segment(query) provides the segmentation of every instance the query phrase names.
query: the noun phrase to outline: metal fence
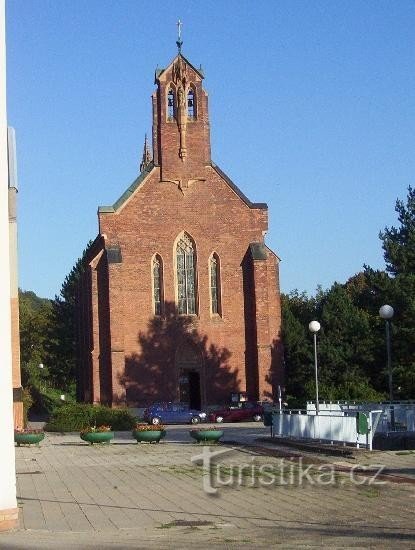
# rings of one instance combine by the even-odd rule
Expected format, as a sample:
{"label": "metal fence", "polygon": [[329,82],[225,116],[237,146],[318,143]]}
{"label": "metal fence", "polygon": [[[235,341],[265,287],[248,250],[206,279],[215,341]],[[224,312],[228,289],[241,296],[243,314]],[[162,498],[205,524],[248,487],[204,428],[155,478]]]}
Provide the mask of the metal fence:
{"label": "metal fence", "polygon": [[372,450],[372,443],[373,437],[382,414],[382,410],[376,410],[367,412],[367,433],[363,434],[359,433],[356,412],[352,415],[335,412],[323,414],[302,414],[301,411],[285,410],[280,411],[274,411],[272,414],[272,433],[273,437],[289,437],[301,439],[319,440],[320,441],[347,444],[345,443],[354,444],[358,447],[364,446]]}
{"label": "metal fence", "polygon": [[[367,403],[345,402],[338,401],[334,402],[325,402],[319,403],[319,415],[327,415],[356,416],[357,411],[367,413],[374,410],[381,410],[382,412],[376,428],[376,433],[403,432],[401,431],[415,432],[415,402],[411,401],[393,402]],[[307,414],[312,415],[316,415],[316,407],[314,402],[307,402]]]}

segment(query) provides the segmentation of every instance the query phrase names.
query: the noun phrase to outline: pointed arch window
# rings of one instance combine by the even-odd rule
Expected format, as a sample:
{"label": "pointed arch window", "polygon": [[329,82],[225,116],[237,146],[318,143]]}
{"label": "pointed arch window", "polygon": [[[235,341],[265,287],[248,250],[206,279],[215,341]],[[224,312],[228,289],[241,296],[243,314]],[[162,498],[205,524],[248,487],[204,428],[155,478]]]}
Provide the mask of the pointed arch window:
{"label": "pointed arch window", "polygon": [[152,261],[152,270],[153,292],[153,301],[154,315],[162,316],[163,310],[163,265],[161,257],[159,255],[155,255]]}
{"label": "pointed arch window", "polygon": [[196,102],[194,89],[190,88],[187,95],[187,113],[188,119],[192,120],[196,118]]}
{"label": "pointed arch window", "polygon": [[210,275],[210,285],[211,307],[211,311],[212,315],[221,315],[221,305],[220,278],[220,265],[219,258],[215,252],[210,259],[209,271]]}
{"label": "pointed arch window", "polygon": [[167,95],[167,119],[172,121],[175,117],[175,94],[174,89],[170,88]]}
{"label": "pointed arch window", "polygon": [[196,256],[193,242],[187,234],[184,234],[177,243],[176,250],[177,282],[178,313],[186,315],[196,314]]}

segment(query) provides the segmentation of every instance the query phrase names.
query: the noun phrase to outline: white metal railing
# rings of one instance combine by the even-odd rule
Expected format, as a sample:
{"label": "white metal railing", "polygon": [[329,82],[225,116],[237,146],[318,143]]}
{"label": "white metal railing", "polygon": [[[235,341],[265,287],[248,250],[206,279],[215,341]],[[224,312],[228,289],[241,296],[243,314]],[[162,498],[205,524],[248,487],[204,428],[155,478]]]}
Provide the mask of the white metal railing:
{"label": "white metal railing", "polygon": [[[377,432],[382,433],[398,431],[415,431],[415,402],[395,402],[367,403],[345,402],[338,401],[336,402],[325,402],[319,403],[319,415],[330,415],[334,414],[355,416],[356,412],[363,412],[368,413],[375,409],[383,411],[377,426]],[[307,402],[307,414],[316,415],[316,408],[314,402]]]}
{"label": "white metal railing", "polygon": [[372,440],[378,424],[382,411],[376,410],[367,412],[368,422],[368,434],[359,434],[357,429],[356,412],[352,415],[347,416],[338,412],[334,412],[330,414],[301,414],[301,411],[296,411],[297,415],[291,411],[274,411],[272,414],[272,433],[273,437],[291,437],[301,439],[309,439],[330,442],[354,444],[358,446],[365,446],[372,450]]}

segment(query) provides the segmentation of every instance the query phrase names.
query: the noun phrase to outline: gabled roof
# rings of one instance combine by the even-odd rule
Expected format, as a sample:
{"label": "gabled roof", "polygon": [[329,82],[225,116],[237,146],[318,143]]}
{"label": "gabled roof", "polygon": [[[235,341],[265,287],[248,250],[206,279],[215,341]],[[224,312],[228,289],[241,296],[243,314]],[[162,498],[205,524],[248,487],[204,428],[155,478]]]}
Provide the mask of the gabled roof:
{"label": "gabled roof", "polygon": [[258,209],[268,209],[268,205],[265,203],[253,203],[249,200],[232,180],[218,167],[215,163],[211,162],[212,167],[226,182],[231,188],[239,197],[249,208]]}
{"label": "gabled roof", "polygon": [[254,242],[249,244],[249,246],[251,254],[253,260],[267,260],[268,257],[267,252],[267,248],[265,244],[263,243],[258,242]]}
{"label": "gabled roof", "polygon": [[267,260],[268,256],[267,252],[273,256],[279,261],[282,261],[277,254],[272,250],[264,243],[260,242],[253,242],[249,244],[249,248],[251,255],[252,259],[256,261]]}
{"label": "gabled roof", "polygon": [[203,71],[201,67],[198,69],[186,58],[180,53],[175,57],[167,67],[163,69],[159,69],[157,68],[155,72],[155,84],[159,80],[160,76],[174,63],[178,57],[181,57],[187,65],[188,65],[202,78],[200,79],[204,79],[204,75]]}
{"label": "gabled roof", "polygon": [[154,163],[150,162],[148,166],[142,171],[138,177],[127,189],[112,206],[98,206],[98,213],[113,213],[117,210],[133,195],[136,190],[143,182],[147,176],[154,168]]}
{"label": "gabled roof", "polygon": [[[98,213],[114,213],[131,197],[140,186],[155,167],[153,160],[140,174],[136,180],[132,183],[113,205],[101,206],[98,207]],[[217,173],[249,208],[254,209],[263,209],[267,211],[268,207],[266,203],[252,203],[237,186],[216,164],[212,162],[211,166]]]}

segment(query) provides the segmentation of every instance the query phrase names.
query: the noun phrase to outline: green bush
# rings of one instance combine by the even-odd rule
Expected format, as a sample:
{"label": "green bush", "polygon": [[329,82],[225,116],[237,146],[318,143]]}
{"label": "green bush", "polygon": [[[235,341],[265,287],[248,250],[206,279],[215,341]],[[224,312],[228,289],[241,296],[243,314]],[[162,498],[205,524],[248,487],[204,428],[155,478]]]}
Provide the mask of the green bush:
{"label": "green bush", "polygon": [[75,404],[65,404],[58,407],[53,412],[49,422],[45,426],[45,431],[64,432],[68,432],[79,431],[89,426],[109,425],[113,430],[120,431],[125,431],[130,430],[136,425],[136,418],[129,413],[126,409],[114,409],[104,406],[98,406],[87,404],[73,403]]}
{"label": "green bush", "polygon": [[49,378],[42,371],[42,376],[39,375],[39,367],[34,370],[34,366],[26,367],[26,380],[24,386],[29,393],[31,401],[28,405],[27,410],[30,409],[32,413],[50,416],[56,407],[60,406],[61,402],[61,395],[64,394],[66,403],[72,403],[76,402],[76,388],[75,384],[70,384],[63,388],[57,388],[52,386]]}
{"label": "green bush", "polygon": [[45,413],[50,417],[53,413],[55,409],[60,407],[62,403],[60,396],[64,393],[65,394],[66,404],[75,403],[75,397],[71,392],[45,386],[31,385],[30,390],[33,401],[32,411],[39,414]]}
{"label": "green bush", "polygon": [[[367,379],[357,377],[354,379],[342,381],[337,386],[323,383],[319,383],[319,399],[329,401],[338,401],[376,402],[384,400],[386,398],[385,394],[377,392],[373,387],[371,387]],[[315,400],[315,382],[312,380],[305,384],[306,393],[308,397],[308,400]]]}

